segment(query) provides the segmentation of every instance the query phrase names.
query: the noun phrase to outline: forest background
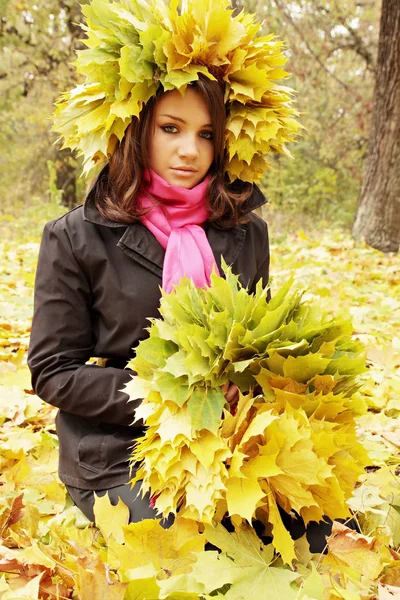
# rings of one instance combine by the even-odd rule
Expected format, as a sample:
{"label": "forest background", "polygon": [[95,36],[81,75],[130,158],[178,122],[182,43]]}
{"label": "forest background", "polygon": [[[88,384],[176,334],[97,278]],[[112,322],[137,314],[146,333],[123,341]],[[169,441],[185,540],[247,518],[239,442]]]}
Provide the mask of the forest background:
{"label": "forest background", "polygon": [[[299,0],[292,2],[280,0],[250,0],[245,5],[264,21],[264,31],[287,40],[288,71],[293,75],[284,83],[297,90],[297,105],[305,130],[301,139],[291,150],[294,160],[276,155],[263,184],[275,212],[282,210],[293,217],[294,222],[305,224],[308,216],[313,224],[323,219],[333,225],[351,227],[362,180],[373,102],[381,4],[379,0]],[[77,80],[72,65],[75,50],[80,47],[81,31],[78,24],[82,19],[79,4],[74,0],[48,0],[37,3],[33,0],[0,0],[1,29],[0,34],[0,143],[3,150],[0,159],[0,218],[17,217],[32,205],[59,201],[57,190],[63,190],[63,202],[68,207],[81,201],[85,192],[83,181],[78,180],[79,166],[65,150],[61,155],[55,145],[56,135],[50,132],[50,117],[55,99]]]}
{"label": "forest background", "polygon": [[[363,509],[363,533],[383,530],[379,543],[362,555],[361,562],[375,561],[366,581],[352,581],[361,563],[351,565],[338,586],[344,586],[340,595],[325,596],[328,584],[314,596],[320,598],[392,598],[394,586],[400,586],[400,556],[396,551],[400,542],[400,492],[393,487],[393,475],[399,462],[400,330],[400,267],[398,254],[374,250],[351,236],[368,157],[377,71],[381,0],[248,0],[243,4],[263,21],[263,30],[287,41],[288,71],[292,74],[285,84],[297,90],[297,107],[304,130],[298,142],[290,148],[294,160],[276,155],[271,160],[271,168],[261,185],[270,202],[262,214],[270,224],[272,247],[272,284],[275,288],[291,275],[319,296],[319,302],[333,312],[339,308],[351,311],[357,336],[368,346],[369,371],[364,382],[370,411],[359,425],[372,456],[372,468],[353,503],[355,511]],[[50,121],[54,100],[77,80],[72,64],[75,50],[81,48],[81,10],[76,0],[0,0],[0,285],[1,303],[0,322],[1,432],[0,477],[3,494],[0,500],[0,533],[4,544],[0,559],[0,570],[14,572],[11,582],[0,577],[0,599],[14,598],[10,585],[18,589],[18,597],[44,597],[55,598],[61,589],[63,597],[101,598],[109,578],[98,537],[87,534],[86,523],[74,515],[75,525],[86,534],[71,533],[71,515],[63,530],[59,526],[65,503],[65,490],[56,479],[57,447],[53,424],[54,413],[31,394],[26,355],[32,309],[32,293],[37,252],[44,223],[83,201],[86,183],[79,178],[80,162],[66,150],[60,152]],[[71,557],[68,574],[55,567],[56,550],[45,558],[10,555],[4,549],[38,548],[45,538]],[[116,598],[143,597],[127,595],[128,575],[121,587],[114,588]],[[75,556],[71,544],[71,540],[86,550]],[[338,559],[332,548],[331,555],[343,571],[343,554]],[[393,565],[381,548],[391,546]],[[289,598],[288,589],[275,597]],[[89,562],[94,576],[87,575]],[[93,590],[97,577],[98,595]]]}

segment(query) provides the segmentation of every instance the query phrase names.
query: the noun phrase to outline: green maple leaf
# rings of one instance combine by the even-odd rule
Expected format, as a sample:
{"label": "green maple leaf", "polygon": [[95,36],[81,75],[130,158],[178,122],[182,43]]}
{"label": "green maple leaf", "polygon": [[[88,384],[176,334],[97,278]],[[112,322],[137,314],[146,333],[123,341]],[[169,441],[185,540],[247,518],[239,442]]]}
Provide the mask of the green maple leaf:
{"label": "green maple leaf", "polygon": [[165,364],[169,357],[174,356],[178,349],[178,345],[169,340],[167,340],[154,336],[152,336],[140,343],[140,353],[138,350],[138,356],[154,367],[162,368]]}
{"label": "green maple leaf", "polygon": [[159,377],[156,380],[156,385],[163,399],[172,401],[179,406],[182,407],[189,397],[191,389],[187,384],[187,377],[183,376],[178,378],[169,373],[161,373]]}
{"label": "green maple leaf", "polygon": [[189,413],[192,419],[192,423],[195,430],[199,431],[203,429],[207,429],[213,433],[216,433],[220,424],[222,411],[225,401],[224,396],[219,388],[215,389],[211,388],[199,387],[194,390],[188,402],[188,407]]}
{"label": "green maple leaf", "polygon": [[137,46],[131,47],[124,46],[121,50],[121,57],[119,61],[120,69],[120,74],[127,79],[127,81],[134,83],[151,79],[153,77],[154,67],[150,62],[139,60],[143,51]]}
{"label": "green maple leaf", "polygon": [[224,596],[229,600],[246,600],[250,598],[268,598],[268,600],[296,600],[299,591],[293,586],[293,582],[299,578],[299,574],[285,568],[271,566],[274,554],[272,545],[265,546],[257,536],[253,528],[243,525],[235,533],[229,533],[221,524],[216,527],[206,526],[205,531],[205,536],[210,543],[221,549],[223,554],[231,559],[234,565],[230,567],[231,586]]}
{"label": "green maple leaf", "polygon": [[308,355],[294,357],[289,355],[283,364],[283,374],[299,382],[306,382],[319,373],[324,373],[326,368],[330,362],[329,359],[327,359],[318,354],[306,354]]}
{"label": "green maple leaf", "polygon": [[197,599],[199,593],[203,599],[205,594],[212,593],[216,590],[222,588],[226,585],[231,583],[235,576],[236,567],[232,560],[226,556],[215,551],[204,552],[196,553],[197,560],[189,574],[176,575],[159,582],[161,590],[160,595],[160,599],[169,598],[176,598],[184,592],[189,593],[195,593]]}
{"label": "green maple leaf", "polygon": [[220,312],[211,312],[209,318],[210,328],[210,332],[207,339],[207,342],[209,346],[216,350],[218,349],[220,350],[224,348],[227,339],[231,324],[231,320],[228,309],[225,309]]}

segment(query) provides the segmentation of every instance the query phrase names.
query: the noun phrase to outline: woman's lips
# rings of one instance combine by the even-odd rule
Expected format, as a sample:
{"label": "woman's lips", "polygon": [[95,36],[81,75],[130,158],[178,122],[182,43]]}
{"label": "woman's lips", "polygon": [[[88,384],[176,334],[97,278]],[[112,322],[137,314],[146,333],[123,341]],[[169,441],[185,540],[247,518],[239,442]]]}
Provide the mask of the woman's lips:
{"label": "woman's lips", "polygon": [[177,168],[172,168],[172,171],[176,174],[180,176],[189,178],[190,177],[194,175],[197,171],[196,169],[188,167],[175,167]]}

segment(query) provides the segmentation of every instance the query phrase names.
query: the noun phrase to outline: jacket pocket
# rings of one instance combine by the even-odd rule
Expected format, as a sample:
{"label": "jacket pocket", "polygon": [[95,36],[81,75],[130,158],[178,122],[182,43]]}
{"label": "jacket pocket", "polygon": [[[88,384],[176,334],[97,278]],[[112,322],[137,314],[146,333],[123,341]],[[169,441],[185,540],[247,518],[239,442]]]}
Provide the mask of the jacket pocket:
{"label": "jacket pocket", "polygon": [[101,473],[106,467],[106,452],[107,436],[101,428],[97,427],[81,439],[78,446],[78,461],[80,466],[94,473]]}

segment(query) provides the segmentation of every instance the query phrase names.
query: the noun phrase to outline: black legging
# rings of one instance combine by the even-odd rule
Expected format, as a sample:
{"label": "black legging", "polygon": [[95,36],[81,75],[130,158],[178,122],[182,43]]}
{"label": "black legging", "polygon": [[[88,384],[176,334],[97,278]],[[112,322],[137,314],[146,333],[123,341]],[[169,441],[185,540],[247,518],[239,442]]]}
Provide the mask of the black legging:
{"label": "black legging", "polygon": [[[141,482],[137,482],[133,488],[128,484],[124,484],[107,490],[95,490],[96,496],[103,496],[108,492],[109,497],[112,505],[117,505],[120,498],[129,509],[130,515],[129,522],[133,523],[142,521],[144,519],[153,519],[157,517],[156,510],[150,506],[149,494],[146,494],[143,498],[139,492]],[[69,494],[77,507],[81,510],[90,521],[95,522],[93,509],[95,497],[93,490],[84,490],[76,488],[70,486],[66,486]],[[163,519],[160,524],[166,529],[174,522],[172,516],[167,519]]]}

